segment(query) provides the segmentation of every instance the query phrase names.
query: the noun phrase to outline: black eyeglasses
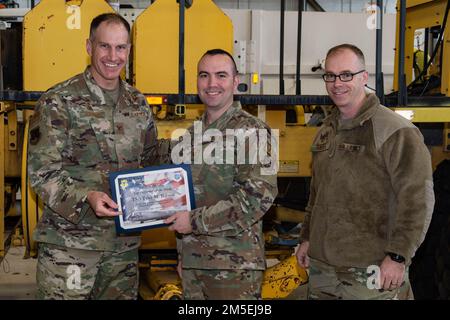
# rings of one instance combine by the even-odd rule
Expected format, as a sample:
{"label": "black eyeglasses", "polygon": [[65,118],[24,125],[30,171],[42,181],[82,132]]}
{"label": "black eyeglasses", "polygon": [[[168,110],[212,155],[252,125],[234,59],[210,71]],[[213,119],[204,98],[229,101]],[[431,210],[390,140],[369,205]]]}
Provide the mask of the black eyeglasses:
{"label": "black eyeglasses", "polygon": [[348,82],[352,80],[354,75],[356,75],[365,71],[364,69],[362,70],[354,73],[348,72],[344,72],[338,75],[336,75],[332,73],[326,73],[322,75],[324,81],[327,82],[335,82],[337,77],[339,77],[340,81],[344,82]]}

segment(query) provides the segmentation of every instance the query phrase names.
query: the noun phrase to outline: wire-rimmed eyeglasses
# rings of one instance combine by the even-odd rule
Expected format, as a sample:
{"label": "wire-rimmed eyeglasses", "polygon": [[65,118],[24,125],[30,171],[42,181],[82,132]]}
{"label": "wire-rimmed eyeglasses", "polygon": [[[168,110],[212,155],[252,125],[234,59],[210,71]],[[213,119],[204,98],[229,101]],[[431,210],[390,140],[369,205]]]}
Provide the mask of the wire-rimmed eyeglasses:
{"label": "wire-rimmed eyeglasses", "polygon": [[336,75],[332,73],[326,73],[322,75],[323,80],[326,82],[335,82],[337,77],[339,77],[340,81],[344,82],[348,82],[352,80],[354,75],[356,75],[365,71],[365,69],[359,71],[354,73],[348,72],[344,72],[340,74]]}

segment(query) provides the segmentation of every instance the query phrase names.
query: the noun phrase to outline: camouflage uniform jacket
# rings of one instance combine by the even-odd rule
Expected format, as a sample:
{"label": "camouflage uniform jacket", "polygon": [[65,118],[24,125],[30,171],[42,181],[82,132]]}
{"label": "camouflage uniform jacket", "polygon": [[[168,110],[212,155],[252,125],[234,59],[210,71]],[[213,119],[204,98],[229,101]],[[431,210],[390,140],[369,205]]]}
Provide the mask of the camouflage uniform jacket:
{"label": "camouflage uniform jacket", "polygon": [[[227,164],[227,160],[222,164],[206,164],[203,158],[202,164],[191,164],[196,205],[196,209],[191,211],[191,221],[193,232],[184,236],[178,246],[181,251],[183,268],[214,269],[222,269],[227,270],[236,269],[265,270],[264,240],[262,229],[262,218],[271,206],[277,194],[277,187],[276,174],[268,175],[261,175],[262,165],[240,164]],[[270,128],[257,118],[242,110],[240,103],[236,103],[211,125],[206,125],[206,111],[202,119],[202,131],[213,129],[220,131],[225,143],[226,129],[266,129],[270,132]],[[210,143],[203,142],[201,151],[205,150]],[[193,126],[188,131],[192,138],[194,133]],[[236,160],[236,147],[232,151]]]}
{"label": "camouflage uniform jacket", "polygon": [[34,233],[34,239],[39,242],[44,242],[79,249],[113,251],[120,252],[135,248],[139,245],[139,238],[135,236],[116,236],[114,218],[98,218],[86,201],[87,191],[102,191],[111,196],[108,179],[109,173],[113,171],[138,168],[141,162],[148,159],[153,151],[157,135],[151,112],[143,95],[124,81],[120,81],[120,93],[115,107],[106,103],[107,99],[101,88],[96,84],[88,67],[85,72],[55,86],[44,93],[37,103],[35,112],[30,122],[30,136],[28,154],[28,172],[32,188],[43,201],[45,205],[43,214]]}
{"label": "camouflage uniform jacket", "polygon": [[311,257],[337,267],[356,267],[365,268],[370,265],[379,265],[389,251],[405,256],[408,263],[423,240],[430,222],[434,204],[431,158],[421,133],[412,123],[380,104],[378,98],[373,94],[369,94],[358,114],[352,119],[341,121],[337,107],[325,120],[312,145],[313,159],[313,175],[306,219],[301,232],[301,239],[310,241],[309,253]]}

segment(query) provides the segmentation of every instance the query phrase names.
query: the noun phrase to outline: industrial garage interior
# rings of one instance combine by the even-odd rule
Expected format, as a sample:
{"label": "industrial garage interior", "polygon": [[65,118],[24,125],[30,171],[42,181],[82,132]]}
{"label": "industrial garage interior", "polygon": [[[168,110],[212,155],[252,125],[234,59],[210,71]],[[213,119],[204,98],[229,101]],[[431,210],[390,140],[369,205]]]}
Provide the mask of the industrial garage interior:
{"label": "industrial garage interior", "polygon": [[[31,187],[27,172],[27,154],[30,121],[37,99],[52,86],[83,71],[90,62],[86,49],[90,21],[103,12],[117,12],[131,24],[132,48],[122,78],[145,95],[157,126],[159,138],[171,138],[174,131],[188,128],[205,111],[197,95],[197,61],[206,50],[221,47],[232,54],[237,66],[240,82],[236,95],[245,110],[279,131],[279,165],[277,175],[278,196],[263,220],[264,242],[267,269],[263,273],[262,300],[307,300],[308,270],[299,266],[295,256],[310,194],[312,153],[311,146],[324,118],[330,113],[333,103],[329,98],[322,78],[327,50],[340,43],[353,43],[364,51],[369,78],[366,91],[376,94],[384,105],[413,123],[422,133],[432,161],[435,203],[432,219],[424,240],[409,265],[409,280],[416,300],[450,300],[450,24],[447,20],[450,1],[446,0],[220,0],[115,0],[0,0],[0,300],[34,300],[36,296],[36,271],[38,247],[32,236],[45,205]],[[176,270],[178,261],[175,233],[166,227],[142,230],[139,251],[139,300],[181,300],[183,288]]]}

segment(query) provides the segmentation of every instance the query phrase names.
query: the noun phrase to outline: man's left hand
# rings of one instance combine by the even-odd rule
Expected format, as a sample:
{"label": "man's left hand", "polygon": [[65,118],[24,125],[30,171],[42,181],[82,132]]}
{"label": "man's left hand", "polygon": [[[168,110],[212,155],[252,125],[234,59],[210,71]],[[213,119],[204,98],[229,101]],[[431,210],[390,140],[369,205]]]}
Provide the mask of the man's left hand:
{"label": "man's left hand", "polygon": [[172,231],[175,231],[182,234],[188,234],[192,232],[192,228],[190,220],[190,215],[189,211],[180,211],[167,218],[164,222],[167,224],[172,224],[168,229]]}
{"label": "man's left hand", "polygon": [[387,290],[394,290],[402,285],[405,272],[405,264],[393,261],[388,255],[382,262],[380,268],[380,284],[382,289]]}

